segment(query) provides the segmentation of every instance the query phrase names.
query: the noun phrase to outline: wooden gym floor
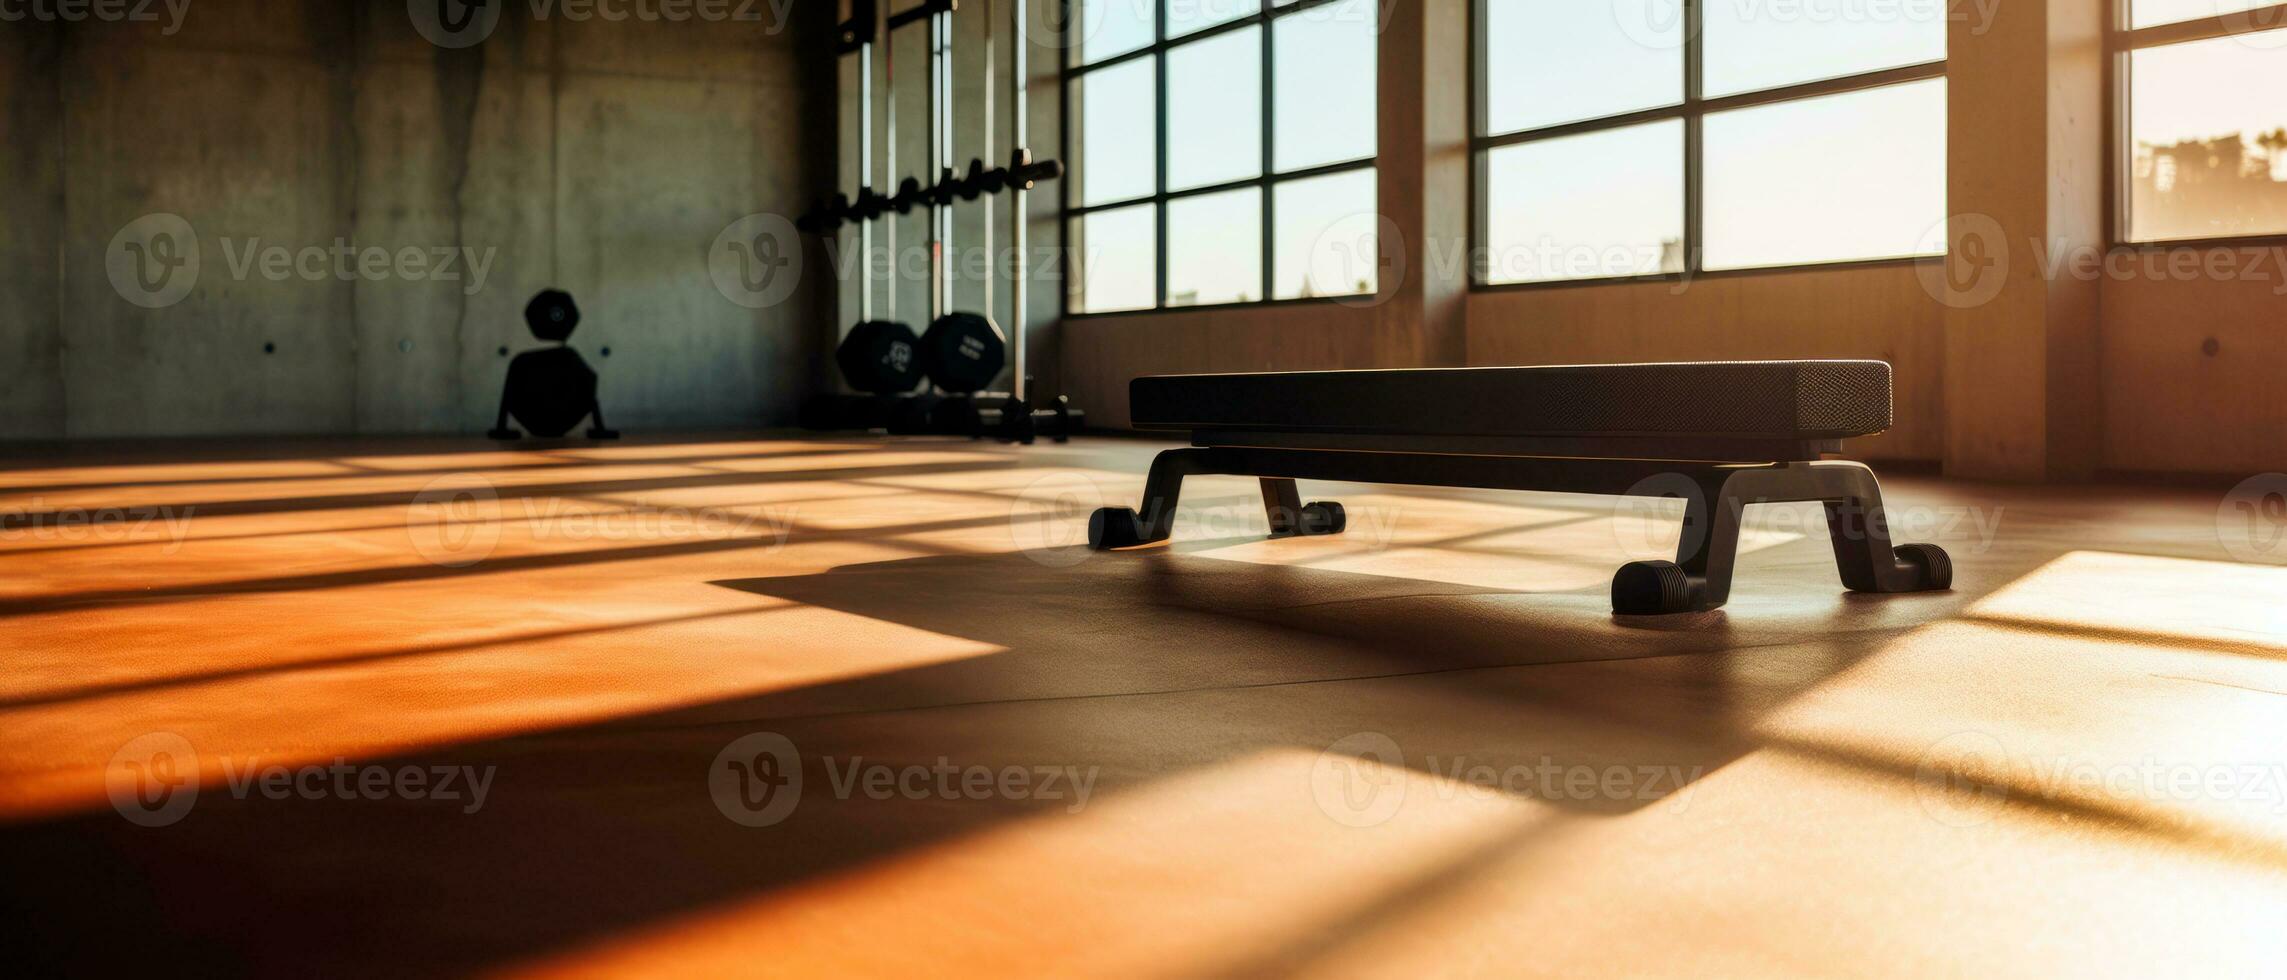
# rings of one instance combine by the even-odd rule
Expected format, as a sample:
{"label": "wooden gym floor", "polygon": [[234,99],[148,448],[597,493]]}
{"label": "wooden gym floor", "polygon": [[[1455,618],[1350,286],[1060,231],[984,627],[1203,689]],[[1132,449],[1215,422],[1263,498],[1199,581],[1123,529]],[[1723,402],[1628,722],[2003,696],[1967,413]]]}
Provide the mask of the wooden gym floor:
{"label": "wooden gym floor", "polygon": [[1675,532],[1659,508],[1607,498],[1305,485],[1305,497],[1346,502],[1348,535],[1266,542],[1251,480],[1196,479],[1173,547],[1101,556],[1070,546],[1097,499],[1131,503],[1155,444],[1104,440],[1024,451],[955,442],[686,439],[499,451],[421,442],[280,443],[234,454],[184,447],[8,461],[0,489],[0,890],[22,975],[144,967],[305,975],[945,972],[1123,975],[2011,974],[2276,974],[2287,936],[2287,566],[2236,561],[2220,541],[2221,491],[1979,486],[1891,475],[1893,520],[1955,555],[1956,592],[1874,599],[1840,592],[1814,508],[1775,509],[1755,522],[1732,605],[1718,614],[1615,619],[1604,591],[1617,564],[1660,553]]}

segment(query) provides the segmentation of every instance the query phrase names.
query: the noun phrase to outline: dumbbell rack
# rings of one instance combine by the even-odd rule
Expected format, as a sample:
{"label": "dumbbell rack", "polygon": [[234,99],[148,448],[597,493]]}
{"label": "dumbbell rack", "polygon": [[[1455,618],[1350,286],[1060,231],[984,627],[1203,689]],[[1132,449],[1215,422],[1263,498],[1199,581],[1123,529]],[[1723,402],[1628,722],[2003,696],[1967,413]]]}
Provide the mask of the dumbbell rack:
{"label": "dumbbell rack", "polygon": [[[839,191],[799,218],[796,225],[808,234],[833,235],[845,224],[858,225],[863,256],[860,323],[845,336],[836,354],[846,380],[871,395],[820,397],[805,406],[804,426],[817,429],[883,429],[893,432],[966,434],[1028,444],[1041,432],[1062,443],[1086,418],[1061,396],[1048,409],[1034,411],[1028,398],[1025,226],[1025,195],[1038,181],[1060,179],[1064,166],[1054,159],[1035,161],[1025,144],[1027,91],[1022,0],[1012,4],[1011,74],[1013,144],[1007,165],[988,167],[982,157],[972,158],[964,175],[952,166],[951,19],[959,0],[927,0],[883,18],[874,0],[853,0],[851,19],[840,25],[838,54],[861,56],[860,157],[861,183],[854,198]],[[1014,369],[1009,392],[976,391],[958,383],[950,396],[935,386],[944,376],[933,374],[931,392],[914,393],[909,362],[921,353],[910,328],[896,322],[895,288],[890,289],[886,321],[875,321],[872,284],[873,222],[892,215],[905,215],[916,205],[930,208],[931,329],[975,332],[969,347],[990,349]],[[873,45],[886,34],[924,21],[930,28],[931,185],[909,175],[887,196],[862,179],[872,175]],[[991,197],[1012,192],[1012,239],[1016,253],[1012,290],[1012,343],[987,316],[951,313],[951,279],[946,261],[953,203]],[[993,0],[984,0],[987,21],[985,131],[988,146],[993,133]],[[896,99],[889,99],[887,170],[895,174]],[[985,250],[991,254],[992,214],[985,214]],[[885,74],[894,86],[894,64],[885,51]],[[992,280],[986,279],[986,310],[992,308]],[[896,224],[887,225],[894,254]]]}

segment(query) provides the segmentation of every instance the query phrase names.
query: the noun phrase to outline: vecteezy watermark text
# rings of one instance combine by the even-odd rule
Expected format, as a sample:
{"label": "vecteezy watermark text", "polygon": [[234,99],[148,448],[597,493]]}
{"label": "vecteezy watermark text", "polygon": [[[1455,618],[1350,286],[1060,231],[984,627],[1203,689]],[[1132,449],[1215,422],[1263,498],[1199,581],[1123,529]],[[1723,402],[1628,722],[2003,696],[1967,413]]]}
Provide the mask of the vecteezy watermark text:
{"label": "vecteezy watermark text", "polygon": [[490,247],[454,246],[406,246],[394,249],[375,245],[357,245],[339,237],[330,245],[295,248],[274,244],[265,245],[260,238],[234,239],[226,237],[219,240],[232,279],[246,282],[254,273],[274,283],[292,279],[377,282],[386,280],[462,282],[465,296],[482,291],[498,249]]}
{"label": "vecteezy watermark text", "polygon": [[[398,800],[448,803],[463,814],[474,814],[484,806],[498,767],[459,765],[388,765],[355,763],[338,756],[329,763],[269,764],[257,758],[224,758],[220,764],[222,782],[203,788],[222,790],[234,799],[375,801]],[[145,827],[169,826],[189,815],[203,789],[199,754],[187,738],[174,732],[152,732],[129,741],[114,754],[105,770],[106,791],[116,811],[129,821]]]}
{"label": "vecteezy watermark text", "polygon": [[[1462,756],[1426,756],[1423,768],[1431,775],[1429,796],[1444,803],[1459,799],[1529,799],[1565,804],[1619,803],[1648,804],[1664,802],[1678,812],[1689,805],[1689,799],[1705,769],[1704,765],[1562,763],[1545,754],[1532,761],[1482,762]],[[1359,828],[1379,825],[1398,815],[1409,797],[1408,782],[1399,771],[1406,766],[1404,754],[1394,739],[1380,732],[1359,732],[1336,741],[1319,754],[1311,773],[1311,791],[1321,811],[1336,822]]]}
{"label": "vecteezy watermark text", "polygon": [[1927,814],[1948,826],[1969,827],[1991,822],[2014,792],[2042,800],[2096,799],[2112,805],[2182,804],[2208,802],[2261,804],[2270,815],[2287,814],[2287,763],[2264,761],[2242,763],[2172,761],[2155,756],[2113,761],[2015,754],[1996,736],[1982,732],[1959,732],[1936,741],[1923,751],[1916,770],[1916,795]]}
{"label": "vecteezy watermark text", "polygon": [[161,506],[88,508],[75,507],[47,508],[41,497],[33,497],[26,504],[0,508],[0,542],[78,543],[150,540],[150,531],[163,529],[168,545],[164,553],[171,554],[182,548],[196,507]]}
{"label": "vecteezy watermark text", "polygon": [[111,23],[156,23],[165,20],[161,36],[171,36],[181,31],[191,0],[0,0],[0,22],[76,23],[89,21]]}
{"label": "vecteezy watermark text", "polygon": [[[1061,802],[1066,813],[1079,813],[1090,801],[1100,771],[1098,766],[1062,765],[963,764],[943,755],[928,763],[888,763],[859,756],[824,756],[822,762],[830,795],[837,800],[973,801],[1012,800]],[[803,759],[791,740],[777,733],[759,732],[743,736],[726,745],[712,760],[707,776],[710,796],[723,816],[746,827],[766,827],[788,819],[799,805],[805,786]]]}
{"label": "vecteezy watermark text", "polygon": [[770,507],[726,509],[706,507],[656,506],[639,501],[593,503],[554,496],[519,496],[514,510],[502,504],[498,490],[489,480],[470,474],[453,474],[428,482],[408,504],[407,530],[417,554],[433,564],[455,568],[472,566],[488,558],[498,546],[505,527],[521,524],[534,542],[749,540],[771,552],[786,545],[797,524],[793,510]]}
{"label": "vecteezy watermark text", "polygon": [[[266,242],[259,237],[218,239],[229,277],[241,283],[257,277],[271,281],[459,282],[463,295],[474,295],[484,288],[499,250],[462,244],[386,246],[354,243],[338,236],[332,243],[295,246]],[[153,212],[130,221],[115,234],[105,255],[105,270],[117,294],[134,305],[154,309],[172,306],[187,297],[200,281],[207,254],[196,229],[179,214]]]}

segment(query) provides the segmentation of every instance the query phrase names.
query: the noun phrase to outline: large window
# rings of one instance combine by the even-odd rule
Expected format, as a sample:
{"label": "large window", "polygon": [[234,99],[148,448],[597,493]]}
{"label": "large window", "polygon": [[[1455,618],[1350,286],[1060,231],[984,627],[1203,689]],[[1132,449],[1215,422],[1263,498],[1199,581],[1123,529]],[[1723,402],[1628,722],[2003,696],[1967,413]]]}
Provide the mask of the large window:
{"label": "large window", "polygon": [[1377,47],[1381,7],[1377,0],[1087,0],[1067,0],[1074,41],[1066,68],[1068,176],[1063,190],[1075,260],[1069,306],[1077,313],[1142,310],[1373,293],[1377,263],[1370,251],[1376,223]]}
{"label": "large window", "polygon": [[2134,243],[2190,242],[2287,234],[2287,5],[2233,0],[2130,0],[2115,36],[2115,75],[2122,88],[2118,170],[2124,184],[2115,231],[2119,240]]}
{"label": "large window", "polygon": [[1943,251],[1945,206],[1945,2],[1933,0],[1870,4],[1857,0],[1479,0],[1475,14],[1477,282],[1495,284],[1670,276],[1700,272],[1913,257]]}

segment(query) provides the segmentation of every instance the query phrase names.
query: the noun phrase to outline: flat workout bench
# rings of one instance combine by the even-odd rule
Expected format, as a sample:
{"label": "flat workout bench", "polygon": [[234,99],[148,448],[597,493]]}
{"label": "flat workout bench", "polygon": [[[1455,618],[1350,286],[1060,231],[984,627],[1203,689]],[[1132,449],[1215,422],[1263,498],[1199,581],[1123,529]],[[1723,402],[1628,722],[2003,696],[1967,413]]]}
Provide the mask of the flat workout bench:
{"label": "flat workout bench", "polygon": [[1636,561],[1621,567],[1611,585],[1616,613],[1674,613],[1719,608],[1729,596],[1743,508],[1754,503],[1823,502],[1841,581],[1851,591],[1891,593],[1948,589],[1951,559],[1935,544],[1890,545],[1876,476],[1862,463],[1820,458],[1840,450],[1840,439],[1882,432],[1891,423],[1891,369],[1881,361],[1788,361],[1349,371],[1143,377],[1131,382],[1131,420],[1138,429],[1189,431],[1193,446],[1161,452],[1151,467],[1141,509],[1103,508],[1090,518],[1090,545],[1100,551],[1168,540],[1184,477],[1202,474],[1258,476],[1273,537],[1335,534],[1347,525],[1339,502],[1301,503],[1297,479],[1684,498],[1684,535],[1675,561]]}

